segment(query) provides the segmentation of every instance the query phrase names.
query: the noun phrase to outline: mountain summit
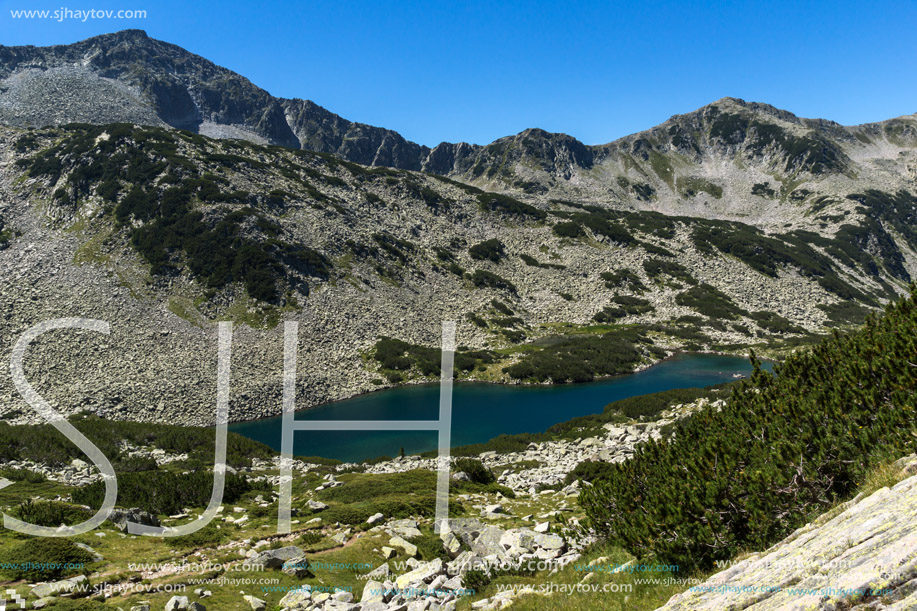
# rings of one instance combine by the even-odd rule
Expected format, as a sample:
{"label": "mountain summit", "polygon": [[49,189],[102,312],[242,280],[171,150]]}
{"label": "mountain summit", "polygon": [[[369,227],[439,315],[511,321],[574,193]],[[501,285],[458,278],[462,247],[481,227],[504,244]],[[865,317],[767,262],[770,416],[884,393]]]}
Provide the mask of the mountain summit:
{"label": "mountain summit", "polygon": [[[0,124],[31,127],[80,122],[97,124],[123,122],[179,128],[217,138],[239,138],[261,143],[331,153],[357,163],[457,176],[473,182],[498,182],[506,186],[541,191],[554,180],[567,181],[605,161],[636,155],[638,161],[671,151],[696,160],[710,150],[782,156],[786,171],[798,168],[818,172],[843,171],[849,161],[833,140],[852,142],[882,131],[882,125],[847,128],[830,121],[804,119],[770,106],[726,97],[691,113],[676,116],[656,128],[604,145],[588,146],[567,135],[530,129],[484,146],[461,143],[443,143],[432,149],[409,141],[395,131],[349,121],[308,100],[277,98],[242,76],[175,45],[151,38],[144,31],[133,29],[94,37],[70,45],[0,47]],[[891,125],[898,138],[913,144],[917,131],[913,117]]]}

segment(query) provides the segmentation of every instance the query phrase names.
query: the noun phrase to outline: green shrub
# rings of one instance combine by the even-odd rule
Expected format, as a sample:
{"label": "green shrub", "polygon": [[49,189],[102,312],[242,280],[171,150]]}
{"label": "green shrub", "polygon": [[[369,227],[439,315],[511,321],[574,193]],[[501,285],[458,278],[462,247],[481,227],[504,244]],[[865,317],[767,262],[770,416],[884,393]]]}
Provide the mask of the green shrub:
{"label": "green shrub", "polygon": [[691,403],[703,397],[709,398],[717,395],[720,391],[720,386],[705,388],[691,388],[675,389],[621,399],[605,406],[605,413],[618,413],[631,419],[639,419],[654,420],[659,418],[660,414],[674,405]]}
{"label": "green shrub", "polygon": [[126,457],[119,457],[113,464],[116,473],[138,472],[149,471],[156,471],[158,467],[156,460],[149,456],[128,456]]}
{"label": "green shrub", "polygon": [[651,278],[658,279],[664,275],[668,276],[677,281],[680,281],[690,285],[695,285],[698,283],[684,266],[675,262],[653,258],[643,262],[643,267],[647,274]]}
{"label": "green shrub", "polygon": [[565,485],[569,485],[578,480],[589,482],[593,482],[599,478],[607,475],[613,471],[613,463],[598,461],[589,461],[579,463],[574,469],[567,474],[564,481]]}
{"label": "green shrub", "polygon": [[[34,537],[8,549],[4,555],[4,560],[10,568],[2,569],[14,580],[26,580],[32,582],[57,580],[69,576],[88,572],[86,566],[93,562],[93,554],[79,547],[68,538],[52,537]],[[38,567],[30,568],[29,563],[40,563],[45,565],[44,569]]]}
{"label": "green shrub", "polygon": [[783,334],[787,333],[806,334],[806,329],[793,324],[785,318],[775,313],[767,311],[750,312],[748,316],[764,329],[772,333]]}
{"label": "green shrub", "polygon": [[495,263],[499,263],[506,256],[504,243],[497,239],[490,239],[476,244],[469,248],[469,254],[473,260],[489,260]]}
{"label": "green shrub", "polygon": [[[171,453],[188,453],[192,463],[202,465],[212,464],[215,433],[212,428],[108,420],[93,416],[80,415],[71,417],[69,421],[107,456],[114,457],[119,455],[122,442],[161,449]],[[85,459],[81,451],[50,425],[13,425],[0,421],[0,460],[31,460],[59,467],[68,464],[75,458]],[[266,445],[231,432],[227,436],[227,464],[236,468],[250,466],[252,458],[269,459],[277,454]]]}
{"label": "green shrub", "polygon": [[495,212],[503,215],[520,217],[524,219],[543,220],[547,217],[547,213],[533,206],[519,201],[509,196],[495,193],[481,192],[476,195],[481,209],[487,212]]}
{"label": "green shrub", "polygon": [[605,283],[606,288],[613,289],[623,288],[633,293],[643,293],[648,289],[640,280],[636,273],[626,268],[613,272],[601,272],[600,277]]}
{"label": "green shrub", "polygon": [[476,270],[471,277],[471,281],[477,288],[491,288],[507,290],[512,293],[517,293],[515,285],[511,282],[494,273],[484,270]]}
{"label": "green shrub", "polygon": [[[213,484],[213,474],[206,471],[199,471],[181,474],[163,471],[139,473],[121,473],[118,478],[118,504],[124,506],[141,508],[153,514],[168,515],[182,512],[184,507],[205,507],[209,501]],[[235,502],[247,492],[254,490],[270,492],[271,488],[268,481],[252,482],[241,475],[228,473],[225,480],[223,502],[228,503]],[[74,502],[96,507],[101,506],[105,490],[104,482],[99,481],[77,489],[72,494]]]}
{"label": "green shrub", "polygon": [[628,372],[641,360],[642,354],[637,345],[649,342],[642,333],[633,329],[623,329],[599,335],[560,337],[555,342],[536,351],[524,353],[520,361],[502,369],[512,378],[542,382],[551,381],[555,383],[592,381],[596,377],[612,375]]}
{"label": "green shrub", "polygon": [[0,469],[0,478],[4,478],[14,482],[23,481],[30,483],[42,483],[48,480],[43,473],[32,471],[27,469],[11,468],[7,468],[5,469]]}
{"label": "green shrub", "polygon": [[694,309],[701,313],[714,319],[733,319],[748,313],[744,310],[735,305],[728,296],[709,284],[701,284],[675,296],[675,300],[677,304]]}
{"label": "green shrub", "polygon": [[463,588],[469,589],[475,592],[481,591],[489,585],[491,581],[489,575],[482,570],[478,569],[471,569],[462,574],[462,584]]}
{"label": "green shrub", "polygon": [[411,541],[418,549],[418,553],[421,559],[425,561],[431,561],[438,558],[445,562],[449,562],[452,560],[445,549],[442,541],[438,535],[432,534],[425,534],[415,538]]}
{"label": "green shrub", "polygon": [[457,472],[465,472],[470,478],[472,482],[480,484],[489,484],[495,482],[496,478],[490,469],[488,468],[479,460],[468,458],[464,458],[455,461],[452,471]]}
{"label": "green shrub", "polygon": [[298,539],[298,543],[304,546],[309,546],[314,545],[323,540],[324,536],[321,531],[308,531],[301,534]]}
{"label": "green shrub", "polygon": [[[441,375],[441,351],[437,348],[416,345],[392,338],[383,337],[375,344],[372,354],[372,358],[379,363],[380,368],[391,373],[416,370],[422,375],[430,377]],[[470,371],[480,365],[494,362],[496,354],[490,351],[484,350],[473,351],[465,349],[456,351],[454,359],[454,365],[457,371]],[[468,314],[472,319],[477,318],[475,314]],[[485,328],[488,324],[480,318]]]}
{"label": "green shrub", "polygon": [[655,308],[646,300],[641,298],[630,296],[616,296],[611,300],[617,305],[604,307],[603,310],[594,315],[593,319],[598,322],[612,322],[617,319],[630,315],[637,315],[653,311]]}
{"label": "green shrub", "polygon": [[555,234],[560,237],[573,238],[578,238],[584,236],[585,232],[580,224],[575,222],[561,222],[553,226],[552,229]]}
{"label": "green shrub", "polygon": [[10,514],[25,522],[39,526],[58,528],[61,524],[74,525],[87,519],[92,516],[84,508],[56,501],[35,501],[29,499],[14,508]]}
{"label": "green shrub", "polygon": [[515,312],[505,304],[500,301],[496,299],[492,299],[491,302],[492,307],[499,312],[507,316],[512,316]]}

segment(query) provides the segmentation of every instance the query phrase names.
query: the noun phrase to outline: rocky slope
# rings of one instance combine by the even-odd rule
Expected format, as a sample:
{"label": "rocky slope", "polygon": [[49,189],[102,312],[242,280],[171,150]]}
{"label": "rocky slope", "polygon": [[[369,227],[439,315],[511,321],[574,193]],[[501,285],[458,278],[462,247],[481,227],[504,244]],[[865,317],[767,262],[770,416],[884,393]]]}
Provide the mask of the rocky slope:
{"label": "rocky slope", "polygon": [[[832,204],[844,219],[813,224],[814,208],[798,207],[776,233],[745,223],[639,211],[627,206],[496,194],[430,174],[359,166],[328,156],[160,129],[116,125],[28,131],[5,128],[0,135],[0,200],[3,319],[0,325],[4,354],[27,327],[50,318],[81,316],[110,321],[113,333],[105,338],[78,332],[56,332],[35,344],[26,368],[38,391],[68,412],[87,408],[107,417],[207,423],[214,417],[215,319],[237,320],[235,338],[232,419],[249,419],[277,413],[280,408],[281,318],[300,321],[300,408],[407,380],[437,378],[437,361],[422,350],[436,346],[441,320],[458,320],[464,377],[512,382],[582,380],[641,367],[678,348],[736,350],[755,342],[790,346],[831,325],[844,324],[901,292],[916,271],[913,195],[877,190],[885,183],[860,180]],[[7,418],[34,418],[4,372],[0,378],[0,407]],[[408,343],[383,352],[376,343],[386,335]]]}

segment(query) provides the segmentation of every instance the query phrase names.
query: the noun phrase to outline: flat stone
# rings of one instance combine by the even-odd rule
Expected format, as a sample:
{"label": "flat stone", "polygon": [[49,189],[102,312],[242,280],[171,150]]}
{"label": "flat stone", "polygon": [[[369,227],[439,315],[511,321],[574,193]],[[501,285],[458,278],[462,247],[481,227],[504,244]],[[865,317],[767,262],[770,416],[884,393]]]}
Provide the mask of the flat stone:
{"label": "flat stone", "polygon": [[566,548],[566,543],[563,538],[558,535],[545,533],[536,535],[534,539],[534,543],[537,547],[548,550],[562,550]]}
{"label": "flat stone", "polygon": [[290,591],[279,601],[280,606],[284,608],[298,609],[308,605],[310,601],[312,594],[310,587],[311,586],[305,585]]}
{"label": "flat stone", "polygon": [[253,611],[265,611],[267,607],[267,602],[263,600],[250,595],[243,596],[243,600],[249,604]]}
{"label": "flat stone", "polygon": [[398,589],[404,589],[409,585],[416,582],[425,582],[437,575],[443,572],[443,563],[441,559],[437,558],[424,564],[416,569],[397,578],[395,584]]}
{"label": "flat stone", "polygon": [[397,536],[393,536],[389,541],[390,546],[399,548],[403,550],[407,555],[412,557],[416,555],[418,550],[416,546],[410,543],[401,537]]}
{"label": "flat stone", "polygon": [[382,582],[370,579],[365,584],[361,598],[361,602],[365,610],[367,603],[380,602],[385,602],[385,596],[383,592],[385,588]]}

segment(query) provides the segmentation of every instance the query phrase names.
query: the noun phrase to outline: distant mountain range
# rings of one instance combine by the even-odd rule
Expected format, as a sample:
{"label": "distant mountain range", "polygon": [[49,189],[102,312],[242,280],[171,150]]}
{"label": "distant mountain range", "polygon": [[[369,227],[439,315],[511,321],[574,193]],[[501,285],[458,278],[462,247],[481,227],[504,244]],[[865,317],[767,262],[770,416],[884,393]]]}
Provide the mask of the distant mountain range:
{"label": "distant mountain range", "polygon": [[[911,147],[917,139],[917,122],[913,116],[849,129],[830,121],[802,119],[771,106],[726,99],[687,115],[677,116],[654,129],[604,145],[588,146],[569,136],[531,129],[484,146],[444,142],[432,149],[407,140],[395,131],[350,121],[308,100],[277,98],[240,75],[177,46],[150,38],[141,30],[124,30],[67,45],[0,47],[0,124],[37,127],[71,122],[104,123],[123,121],[152,125],[166,125],[215,137],[231,137],[334,154],[360,164],[422,171],[477,180],[497,178],[524,187],[529,183],[512,165],[521,163],[554,179],[567,180],[626,157],[646,160],[653,153],[675,152],[697,161],[707,146],[759,155],[772,144],[785,170],[813,169],[819,172],[843,171],[851,162],[840,144],[891,140]],[[761,124],[773,126],[762,131]]]}

